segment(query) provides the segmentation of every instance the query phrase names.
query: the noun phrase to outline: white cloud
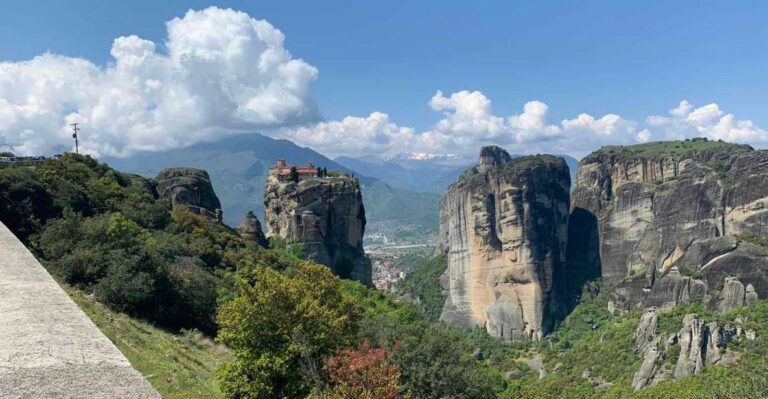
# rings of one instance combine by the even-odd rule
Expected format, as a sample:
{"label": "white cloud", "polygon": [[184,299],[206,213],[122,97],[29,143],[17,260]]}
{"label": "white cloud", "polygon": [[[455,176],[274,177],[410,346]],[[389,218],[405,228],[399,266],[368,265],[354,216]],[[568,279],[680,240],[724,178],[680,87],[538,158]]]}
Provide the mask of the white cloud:
{"label": "white cloud", "polygon": [[432,98],[429,104],[435,111],[443,111],[444,118],[434,125],[433,129],[424,133],[442,141],[455,141],[459,146],[463,142],[474,140],[486,141],[495,140],[501,143],[519,143],[545,140],[549,137],[557,136],[561,130],[556,126],[546,124],[548,105],[538,101],[531,101],[525,104],[523,113],[504,117],[492,115],[491,102],[483,93],[476,91],[460,91],[446,97],[439,90]]}
{"label": "white cloud", "polygon": [[640,143],[645,143],[651,141],[652,137],[652,133],[647,129],[644,129],[636,134],[635,136],[636,140]]}
{"label": "white cloud", "polygon": [[582,114],[573,119],[567,119],[558,124],[548,121],[549,106],[541,101],[530,101],[524,104],[522,112],[506,116],[495,115],[491,107],[491,100],[479,91],[459,91],[447,96],[439,90],[428,103],[431,108],[442,113],[442,118],[426,131],[418,132],[414,129],[397,125],[385,114],[376,111],[366,118],[348,117],[339,122],[324,122],[295,129],[283,129],[282,134],[286,137],[330,155],[356,155],[367,154],[390,155],[406,152],[452,153],[474,158],[480,146],[490,144],[502,145],[518,153],[545,152],[568,153],[582,155],[607,142],[618,143],[628,143],[650,139],[650,131],[637,131],[637,123],[626,120],[617,115],[610,114],[597,118],[588,114]]}
{"label": "white cloud", "polygon": [[68,123],[82,123],[83,150],[99,155],[124,155],[143,150],[162,150],[222,136],[233,131],[271,128],[319,120],[319,114],[309,92],[309,85],[319,75],[316,68],[299,59],[294,59],[284,47],[284,35],[266,21],[254,19],[242,12],[213,7],[200,11],[189,10],[182,18],[175,18],[167,23],[168,38],[164,45],[167,51],[159,52],[155,43],[135,36],[118,37],[110,50],[115,61],[101,68],[87,60],[52,54],[43,54],[29,61],[0,63],[0,146],[22,153],[44,153],[68,149],[72,146]]}
{"label": "white cloud", "polygon": [[374,112],[366,117],[358,117],[348,116],[340,121],[320,122],[316,124],[283,131],[282,134],[302,145],[308,146],[322,153],[330,155],[353,154],[375,154],[389,152],[397,148],[408,148],[418,145],[413,142],[419,139],[413,128],[403,127],[398,126],[389,120],[389,115],[379,112]]}
{"label": "white cloud", "polygon": [[666,116],[654,115],[646,118],[645,125],[611,113],[598,117],[583,112],[572,119],[564,119],[558,124],[548,120],[549,106],[541,101],[530,101],[525,104],[521,113],[504,116],[494,115],[490,100],[480,91],[459,91],[447,96],[439,90],[428,102],[431,109],[442,113],[442,117],[429,129],[419,132],[412,128],[397,125],[385,114],[376,111],[366,118],[348,117],[340,122],[325,122],[296,129],[284,129],[281,134],[297,142],[310,146],[330,155],[363,155],[367,154],[390,155],[407,152],[451,153],[473,158],[481,145],[492,144],[502,145],[515,153],[562,153],[580,157],[605,145],[630,145],[654,140],[679,139],[704,136],[713,139],[754,144],[768,143],[768,133],[748,120],[738,120],[731,114],[723,112],[717,104],[710,104],[697,108],[684,100]]}
{"label": "white cloud", "polygon": [[762,145],[768,143],[768,131],[757,126],[750,120],[737,120],[733,114],[724,112],[717,103],[712,103],[696,108],[685,99],[677,107],[670,110],[668,116],[655,115],[647,117],[646,122],[658,131],[660,139],[679,139],[691,137],[705,137],[715,140]]}

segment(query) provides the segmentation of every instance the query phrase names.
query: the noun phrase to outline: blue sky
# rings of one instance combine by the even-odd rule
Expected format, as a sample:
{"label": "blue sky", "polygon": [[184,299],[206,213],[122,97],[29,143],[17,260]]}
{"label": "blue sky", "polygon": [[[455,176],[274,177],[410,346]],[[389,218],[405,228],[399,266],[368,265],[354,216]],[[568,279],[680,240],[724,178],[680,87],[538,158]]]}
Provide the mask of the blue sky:
{"label": "blue sky", "polygon": [[[548,105],[547,120],[552,124],[586,113],[598,118],[609,113],[637,123],[636,132],[644,129],[647,116],[663,115],[686,99],[696,108],[715,102],[722,111],[763,129],[768,126],[768,23],[768,1],[707,2],[703,1],[610,1],[466,2],[244,1],[192,2],[172,1],[29,1],[6,4],[0,19],[0,61],[16,62],[30,59],[45,52],[84,58],[103,68],[114,60],[110,53],[115,37],[135,35],[157,44],[159,53],[167,37],[165,22],[184,15],[188,9],[200,10],[212,5],[241,11],[256,19],[265,19],[285,35],[285,48],[295,58],[299,58],[320,71],[307,90],[323,119],[337,122],[348,116],[366,117],[375,110],[389,115],[387,121],[413,130],[416,135],[432,129],[447,113],[458,112],[455,107],[437,110],[429,102],[439,89],[447,96],[464,90],[480,92],[492,102],[492,113],[503,118],[523,113],[524,104],[535,99]],[[372,151],[353,144],[348,151],[353,155]],[[433,146],[451,151],[464,142]],[[528,141],[517,139],[501,142],[523,146]],[[479,141],[495,140],[499,135],[491,134]],[[307,144],[324,147],[310,139]]]}

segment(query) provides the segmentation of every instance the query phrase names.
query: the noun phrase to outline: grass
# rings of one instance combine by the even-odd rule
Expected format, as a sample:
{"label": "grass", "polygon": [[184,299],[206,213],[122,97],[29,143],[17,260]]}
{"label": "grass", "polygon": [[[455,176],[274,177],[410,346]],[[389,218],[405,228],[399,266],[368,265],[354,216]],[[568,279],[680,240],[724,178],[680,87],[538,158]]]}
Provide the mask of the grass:
{"label": "grass", "polygon": [[216,371],[220,364],[229,360],[230,354],[224,346],[216,343],[196,331],[190,331],[180,334],[175,334],[155,327],[145,322],[134,319],[126,315],[112,311],[77,289],[61,285],[70,296],[101,330],[118,348],[130,362],[151,384],[166,399],[181,398],[224,398],[217,385]]}

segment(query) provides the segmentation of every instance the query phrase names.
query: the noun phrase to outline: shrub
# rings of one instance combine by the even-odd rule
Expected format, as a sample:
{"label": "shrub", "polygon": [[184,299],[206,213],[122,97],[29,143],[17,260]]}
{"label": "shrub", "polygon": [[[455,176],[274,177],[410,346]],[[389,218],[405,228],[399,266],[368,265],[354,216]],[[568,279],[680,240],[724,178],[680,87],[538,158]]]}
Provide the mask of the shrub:
{"label": "shrub", "polygon": [[21,239],[25,240],[31,235],[37,232],[45,223],[49,219],[57,214],[52,200],[43,184],[36,180],[33,172],[26,168],[12,167],[0,169],[0,220]]}
{"label": "shrub", "polygon": [[235,356],[235,360],[221,368],[218,377],[223,391],[230,397],[247,398],[297,397],[308,394],[313,387],[320,386],[322,380],[321,371],[324,361],[336,348],[348,346],[355,333],[358,310],[342,297],[337,277],[333,276],[327,267],[308,262],[302,262],[294,269],[281,273],[274,269],[244,264],[237,272],[236,287],[239,296],[220,307],[218,320],[220,326],[219,339],[230,348]]}
{"label": "shrub", "polygon": [[127,255],[118,251],[113,253],[108,259],[106,275],[95,284],[94,291],[97,299],[114,310],[141,315],[151,315],[155,309],[155,305],[158,299],[156,275],[153,273],[151,261],[146,254],[125,256]]}
{"label": "shrub", "polygon": [[168,306],[167,324],[172,324],[178,327],[195,326],[206,333],[214,333],[216,329],[216,307],[220,282],[218,278],[205,269],[205,265],[200,259],[189,257],[179,257],[168,269],[168,274],[170,290],[174,295],[173,300],[169,301]]}
{"label": "shrub", "polygon": [[439,320],[445,300],[442,293],[442,288],[440,282],[440,278],[447,266],[447,261],[445,256],[437,256],[425,262],[406,277],[398,286],[399,290],[414,297],[417,301],[417,305],[424,313],[427,320],[435,322]]}
{"label": "shrub", "polygon": [[386,399],[394,399],[399,397],[400,387],[399,388],[400,368],[389,361],[390,354],[384,348],[372,348],[368,341],[363,341],[359,348],[346,348],[336,351],[335,355],[328,359],[325,366],[331,386],[322,397],[329,396],[333,398]]}

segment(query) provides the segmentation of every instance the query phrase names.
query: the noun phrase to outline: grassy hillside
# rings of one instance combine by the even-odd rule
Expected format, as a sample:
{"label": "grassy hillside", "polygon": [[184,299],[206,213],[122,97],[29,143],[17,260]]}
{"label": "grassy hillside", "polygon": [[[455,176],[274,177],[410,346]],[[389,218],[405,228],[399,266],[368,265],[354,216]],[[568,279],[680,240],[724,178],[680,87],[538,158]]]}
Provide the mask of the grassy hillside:
{"label": "grassy hillside", "polygon": [[224,398],[215,379],[216,369],[232,357],[225,347],[194,331],[175,334],[130,317],[124,314],[112,311],[80,291],[64,285],[68,294],[128,359],[131,363],[161,394],[165,399],[210,398]]}

